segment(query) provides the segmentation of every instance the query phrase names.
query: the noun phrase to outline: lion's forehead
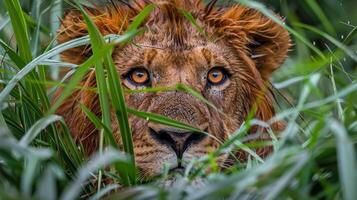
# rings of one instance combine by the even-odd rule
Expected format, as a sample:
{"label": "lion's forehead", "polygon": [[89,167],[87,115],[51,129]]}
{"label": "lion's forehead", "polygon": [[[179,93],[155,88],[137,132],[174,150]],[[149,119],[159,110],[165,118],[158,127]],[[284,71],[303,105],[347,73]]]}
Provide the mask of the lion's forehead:
{"label": "lion's forehead", "polygon": [[181,70],[191,70],[190,73],[197,72],[201,72],[208,69],[213,66],[224,66],[228,68],[238,66],[239,62],[232,51],[224,45],[217,42],[212,44],[211,42],[203,44],[196,43],[194,47],[187,49],[178,49],[168,45],[155,45],[149,42],[145,34],[135,41],[133,45],[128,45],[123,48],[117,48],[113,55],[114,61],[116,62],[119,72],[124,73],[126,69],[135,66],[144,66],[148,68],[153,68],[158,71],[173,70]]}

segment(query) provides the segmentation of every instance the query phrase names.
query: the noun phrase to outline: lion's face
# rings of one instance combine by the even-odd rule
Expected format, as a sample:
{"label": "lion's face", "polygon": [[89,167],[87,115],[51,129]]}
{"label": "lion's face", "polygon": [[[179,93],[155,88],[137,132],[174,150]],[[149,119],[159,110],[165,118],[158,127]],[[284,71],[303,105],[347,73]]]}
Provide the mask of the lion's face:
{"label": "lion's face", "polygon": [[[178,50],[173,48],[171,43],[165,44],[161,43],[157,48],[146,39],[150,36],[150,32],[137,41],[139,46],[131,46],[115,51],[114,56],[117,67],[122,77],[122,82],[127,89],[141,89],[147,87],[172,87],[179,83],[184,84],[194,89],[215,105],[216,108],[209,106],[186,92],[174,91],[151,93],[135,93],[126,95],[126,101],[130,107],[140,110],[159,114],[181,122],[189,124],[211,134],[211,137],[200,133],[189,132],[151,122],[134,116],[129,116],[132,130],[137,164],[148,175],[155,175],[161,173],[165,162],[171,169],[184,167],[191,159],[201,157],[215,149],[241,124],[249,109],[249,104],[246,99],[247,92],[239,75],[243,64],[239,59],[234,59],[234,54],[223,44],[214,44],[203,39],[185,50]],[[157,40],[163,40],[159,34]],[[188,38],[193,41],[198,38]],[[226,116],[221,114],[225,112]]]}
{"label": "lion's face", "polygon": [[[160,1],[156,10],[150,16],[145,23],[146,32],[134,38],[133,43],[124,47],[117,47],[113,53],[113,57],[123,85],[127,90],[140,89],[152,87],[171,87],[177,84],[184,84],[194,89],[215,106],[210,106],[190,94],[179,91],[174,91],[127,93],[125,97],[129,107],[142,111],[155,113],[193,126],[208,134],[187,131],[156,123],[130,115],[129,119],[131,126],[136,163],[141,170],[143,178],[162,174],[165,165],[172,170],[184,168],[192,159],[199,158],[215,150],[243,123],[253,106],[257,106],[256,119],[267,120],[272,117],[273,113],[271,94],[265,83],[271,72],[279,66],[284,58],[289,45],[289,38],[287,32],[281,27],[254,10],[238,6],[216,10],[210,4],[206,7],[195,6],[188,0],[182,3],[174,1]],[[65,117],[77,140],[93,148],[93,144],[97,144],[97,135],[89,138],[87,131],[94,126],[82,127],[78,128],[78,120],[72,121],[74,113],[70,114],[66,112]],[[98,103],[96,95],[90,94],[86,95],[80,92],[81,102],[95,110]],[[197,22],[205,31],[205,35],[201,32],[179,12],[180,8],[191,11]],[[119,126],[113,113],[113,131],[119,144],[120,138]],[[65,28],[75,21],[72,15],[71,22],[65,21],[62,29],[66,31],[61,42],[68,40],[69,34]],[[69,60],[78,49],[63,55],[63,60]],[[222,153],[217,162],[221,165],[228,156]],[[101,29],[103,19],[98,19],[95,24]],[[109,20],[114,18],[112,12],[104,19]],[[92,85],[96,83],[87,80],[85,84]],[[103,28],[102,33],[106,34],[109,28]],[[125,12],[118,8],[116,12]],[[74,29],[72,34],[79,31]]]}

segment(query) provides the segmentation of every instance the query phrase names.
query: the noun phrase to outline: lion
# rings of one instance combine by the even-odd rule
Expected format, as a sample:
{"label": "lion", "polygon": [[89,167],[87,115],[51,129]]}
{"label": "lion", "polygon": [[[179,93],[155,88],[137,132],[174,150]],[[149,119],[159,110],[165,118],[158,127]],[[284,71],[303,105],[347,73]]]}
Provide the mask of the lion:
{"label": "lion", "polygon": [[[131,126],[135,157],[135,162],[144,178],[163,174],[164,164],[171,170],[184,169],[190,160],[204,156],[220,147],[220,141],[225,141],[243,124],[251,110],[255,108],[254,118],[268,122],[274,115],[274,98],[269,82],[270,75],[285,61],[290,45],[290,37],[288,32],[280,25],[257,10],[238,4],[217,5],[215,0],[205,3],[199,0],[137,0],[128,2],[122,1],[101,7],[85,8],[102,35],[115,34],[122,34],[136,15],[152,2],[157,6],[141,25],[147,30],[142,34],[135,36],[132,43],[115,47],[112,56],[121,79],[123,87],[129,90],[156,87],[169,87],[180,83],[188,86],[197,91],[217,108],[209,106],[192,95],[181,91],[174,91],[150,93],[125,93],[125,99],[128,107],[142,111],[155,113],[188,124],[214,136],[210,137],[205,134],[187,131],[155,123],[130,115],[129,120]],[[87,154],[93,153],[98,147],[98,131],[79,106],[83,104],[99,117],[101,112],[97,93],[86,90],[77,90],[70,96],[56,112],[63,116],[76,142],[82,144]],[[88,34],[87,27],[80,12],[76,10],[70,10],[65,15],[59,30],[58,43],[62,43]],[[80,64],[92,54],[89,46],[70,49],[62,53],[62,60],[66,62]],[[95,72],[91,70],[82,82],[83,87],[96,87]],[[117,143],[121,143],[119,126],[113,112],[112,117],[112,130]],[[256,148],[256,154],[265,157],[271,152],[272,147]],[[229,158],[228,153],[222,153],[217,161],[221,167]],[[182,14],[182,10],[191,13],[197,24],[196,26]],[[268,133],[263,133],[255,140],[270,140]],[[283,128],[282,123],[276,123],[271,126],[275,131]],[[248,154],[238,150],[238,157],[244,160]],[[258,128],[251,128],[250,133],[257,132]],[[197,26],[202,27],[204,32],[200,31]]]}

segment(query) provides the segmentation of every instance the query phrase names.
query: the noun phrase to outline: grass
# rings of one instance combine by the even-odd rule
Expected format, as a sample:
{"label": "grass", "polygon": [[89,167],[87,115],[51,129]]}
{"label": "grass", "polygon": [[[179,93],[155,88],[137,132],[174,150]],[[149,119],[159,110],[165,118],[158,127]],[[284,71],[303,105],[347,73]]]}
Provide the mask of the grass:
{"label": "grass", "polygon": [[[2,0],[0,4],[0,51],[1,55],[0,84],[0,199],[99,199],[104,197],[108,199],[263,199],[341,199],[353,200],[357,198],[357,160],[356,153],[357,131],[357,41],[356,36],[357,22],[353,12],[342,12],[341,9],[350,9],[357,5],[354,1],[344,1],[345,5],[326,0],[325,5],[313,0],[292,2],[271,0],[267,2],[287,17],[286,24],[281,22],[261,3],[244,0],[237,1],[257,9],[283,25],[291,33],[294,43],[290,56],[280,70],[275,73],[272,84],[275,88],[278,114],[268,122],[261,122],[251,117],[215,152],[190,163],[183,176],[164,174],[162,178],[178,180],[173,187],[161,187],[161,179],[146,183],[138,179],[133,156],[133,147],[127,115],[134,115],[155,122],[190,130],[198,131],[194,128],[153,113],[147,113],[127,108],[124,99],[124,94],[130,92],[152,92],[174,90],[186,91],[210,106],[215,106],[203,98],[200,94],[184,85],[179,85],[169,88],[150,88],[143,91],[127,91],[122,88],[111,55],[114,45],[125,45],[137,34],[141,34],[140,24],[156,6],[150,4],[136,17],[123,35],[102,36],[82,9],[89,31],[89,36],[75,39],[60,45],[55,44],[55,32],[58,22],[53,21],[62,11],[64,6],[76,6],[81,9],[80,4],[70,5],[60,0],[36,1]],[[75,144],[63,119],[53,113],[78,85],[83,76],[94,67],[96,72],[98,87],[91,89],[99,92],[102,116],[96,116],[82,104],[82,109],[100,132],[100,146],[98,152],[88,159],[84,154],[81,147]],[[278,137],[270,130],[273,140],[267,143],[247,142],[247,132],[251,126],[256,124],[267,126],[277,120],[287,121],[287,128]],[[79,46],[90,43],[94,54],[80,66],[58,61],[59,54],[67,49]],[[251,154],[247,163],[236,163],[230,168],[220,171],[215,164],[216,156],[223,151],[231,152],[237,149],[242,149]],[[111,120],[109,108],[114,108],[122,133],[123,149],[119,150],[111,132]],[[275,152],[264,161],[251,148],[272,144]],[[50,104],[53,92],[57,87],[65,87],[61,96],[55,103]],[[68,74],[62,79],[58,79],[58,72],[62,66],[71,66]],[[189,12],[181,12],[196,28],[202,31]],[[117,190],[123,186],[131,186],[124,190]],[[195,185],[206,184],[198,190]],[[204,171],[208,168],[212,169],[209,174]],[[110,176],[112,183],[105,181]],[[300,10],[295,15],[294,9]]]}

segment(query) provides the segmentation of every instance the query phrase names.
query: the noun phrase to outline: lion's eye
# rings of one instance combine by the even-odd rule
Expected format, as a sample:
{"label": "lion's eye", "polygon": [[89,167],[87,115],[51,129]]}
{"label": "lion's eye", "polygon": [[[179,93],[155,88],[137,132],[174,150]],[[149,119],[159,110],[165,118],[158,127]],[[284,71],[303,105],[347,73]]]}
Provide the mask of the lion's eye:
{"label": "lion's eye", "polygon": [[214,67],[208,72],[207,76],[208,82],[212,85],[217,85],[221,84],[225,82],[227,78],[227,72],[224,68],[220,67]]}
{"label": "lion's eye", "polygon": [[149,73],[146,69],[142,68],[135,68],[128,73],[127,77],[132,84],[139,86],[145,86],[149,84],[150,82],[150,78]]}

